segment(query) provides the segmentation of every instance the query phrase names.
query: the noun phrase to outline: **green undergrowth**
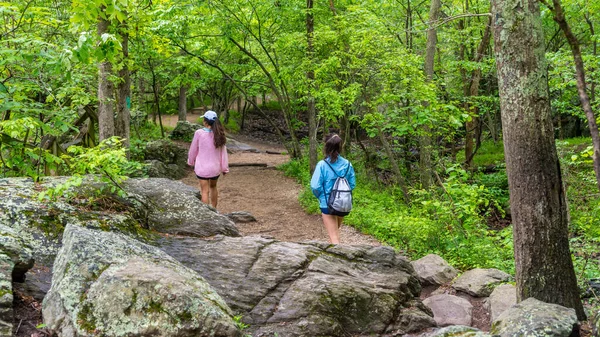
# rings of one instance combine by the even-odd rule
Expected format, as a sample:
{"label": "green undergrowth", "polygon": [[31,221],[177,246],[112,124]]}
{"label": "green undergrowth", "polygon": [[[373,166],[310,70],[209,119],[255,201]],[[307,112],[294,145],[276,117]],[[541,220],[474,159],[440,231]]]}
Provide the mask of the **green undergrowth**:
{"label": "green undergrowth", "polygon": [[[593,169],[592,158],[593,153],[590,138],[573,138],[556,141],[557,152],[560,160],[563,180],[565,185],[570,217],[569,229],[570,235],[570,241],[576,273],[582,288],[586,287],[587,280],[600,278],[600,265],[598,261],[600,246],[600,193],[598,189]],[[508,181],[503,160],[504,157],[502,143],[484,142],[474,159],[474,165],[478,168],[477,173],[473,175],[473,179],[476,183],[484,185],[493,195],[494,199],[507,210],[509,206]],[[480,169],[494,165],[495,172],[484,174]],[[461,157],[460,153],[457,157]]]}
{"label": "green undergrowth", "polygon": [[[496,268],[514,273],[514,266],[512,255],[512,233],[510,229],[490,230],[486,223],[487,216],[499,207],[492,194],[485,186],[468,182],[468,174],[461,169],[451,168],[446,172],[444,188],[434,189],[430,191],[418,190],[410,190],[411,204],[406,204],[403,200],[401,191],[397,188],[378,184],[365,174],[365,170],[360,163],[354,162],[358,177],[357,186],[354,192],[354,207],[350,215],[345,218],[346,223],[401,251],[414,260],[430,253],[438,254],[460,269],[479,268]],[[310,181],[307,159],[292,161],[279,167],[287,175],[295,178],[304,188],[299,198],[301,204],[308,213],[319,214],[319,206],[309,187]]]}
{"label": "green undergrowth", "polygon": [[[429,191],[410,189],[410,204],[404,202],[401,191],[397,188],[376,183],[368,174],[360,162],[353,161],[358,177],[357,186],[354,192],[354,209],[344,222],[407,254],[412,260],[430,253],[438,254],[455,266],[464,270],[475,267],[498,268],[514,275],[514,264],[508,186],[502,143],[484,142],[474,158],[474,170],[469,174],[455,165],[440,173],[444,188],[437,186]],[[598,261],[600,248],[600,196],[593,171],[591,141],[588,137],[556,141],[570,213],[570,241],[576,273],[582,289],[586,289],[588,280],[600,278],[600,265]],[[311,192],[307,159],[292,161],[279,167],[287,175],[296,179],[304,188],[299,197],[300,203],[308,213],[320,214],[318,202]]]}

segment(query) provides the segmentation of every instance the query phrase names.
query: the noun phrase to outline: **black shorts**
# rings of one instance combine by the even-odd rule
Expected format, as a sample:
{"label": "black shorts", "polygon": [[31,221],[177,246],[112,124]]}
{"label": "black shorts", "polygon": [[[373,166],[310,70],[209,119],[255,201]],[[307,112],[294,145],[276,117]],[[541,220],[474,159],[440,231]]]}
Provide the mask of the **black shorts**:
{"label": "black shorts", "polygon": [[198,179],[203,180],[211,180],[215,181],[219,179],[218,178],[221,176],[219,175],[220,176],[211,177],[207,178],[198,176],[199,175],[196,175]]}

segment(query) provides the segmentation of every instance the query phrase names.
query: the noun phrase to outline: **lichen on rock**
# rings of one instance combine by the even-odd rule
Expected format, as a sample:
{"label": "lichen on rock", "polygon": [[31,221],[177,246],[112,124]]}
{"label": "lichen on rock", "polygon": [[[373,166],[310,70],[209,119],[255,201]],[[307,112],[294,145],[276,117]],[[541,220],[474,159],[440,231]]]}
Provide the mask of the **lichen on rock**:
{"label": "lichen on rock", "polygon": [[44,322],[62,337],[103,335],[110,336],[137,336],[150,335],[173,336],[236,336],[240,334],[233,320],[232,313],[228,306],[203,278],[156,248],[142,243],[118,233],[96,231],[69,224],[65,230],[62,247],[55,262],[52,286],[43,303]]}

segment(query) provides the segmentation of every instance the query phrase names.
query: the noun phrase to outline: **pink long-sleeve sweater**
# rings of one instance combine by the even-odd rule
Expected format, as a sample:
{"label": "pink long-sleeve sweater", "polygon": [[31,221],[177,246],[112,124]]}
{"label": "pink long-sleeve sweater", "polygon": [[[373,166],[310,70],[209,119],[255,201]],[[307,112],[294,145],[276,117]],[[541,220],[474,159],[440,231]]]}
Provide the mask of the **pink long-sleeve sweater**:
{"label": "pink long-sleeve sweater", "polygon": [[196,131],[188,153],[188,165],[194,166],[195,175],[205,178],[210,178],[218,176],[222,173],[229,173],[227,149],[225,145],[219,148],[215,148],[214,143],[214,133],[209,129],[204,128]]}

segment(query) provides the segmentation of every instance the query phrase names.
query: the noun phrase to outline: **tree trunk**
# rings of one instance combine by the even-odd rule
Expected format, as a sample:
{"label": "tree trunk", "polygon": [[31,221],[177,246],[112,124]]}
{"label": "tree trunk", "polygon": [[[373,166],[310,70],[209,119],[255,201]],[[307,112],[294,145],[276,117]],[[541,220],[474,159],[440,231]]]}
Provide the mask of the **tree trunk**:
{"label": "tree trunk", "polygon": [[124,22],[125,30],[122,35],[122,40],[123,66],[119,72],[119,76],[121,80],[118,85],[117,115],[115,119],[115,124],[116,134],[123,139],[123,145],[125,148],[129,148],[130,142],[130,122],[131,92],[131,84],[130,71],[127,65],[129,58],[128,44],[129,40],[129,35],[126,30],[127,28]]}
{"label": "tree trunk", "polygon": [[[115,135],[115,125],[113,99],[114,86],[110,79],[112,72],[112,65],[110,61],[104,59],[99,65],[98,105],[99,133],[99,141],[109,138]],[[110,21],[100,18],[97,27],[97,33],[99,37],[108,32]]]}
{"label": "tree trunk", "polygon": [[317,152],[317,132],[316,113],[315,100],[312,94],[314,87],[315,74],[312,68],[312,64],[314,51],[313,41],[314,33],[314,19],[312,11],[313,9],[313,0],[307,0],[306,31],[307,29],[307,57],[309,61],[310,67],[309,71],[307,73],[308,88],[307,107],[307,114],[309,133],[309,158],[310,174],[312,175],[316,167],[318,159]]}
{"label": "tree trunk", "polygon": [[179,89],[178,110],[178,121],[186,121],[187,119],[187,93],[188,89],[186,85],[181,85]]}
{"label": "tree trunk", "polygon": [[585,315],[579,295],[569,247],[568,234],[568,217],[559,163],[555,146],[548,86],[547,68],[543,33],[538,2],[534,0],[492,0],[493,28],[500,98],[506,166],[508,176],[513,224],[517,293],[518,302],[531,297],[545,302],[554,303],[575,309],[579,319],[584,321]]}
{"label": "tree trunk", "polygon": [[576,79],[579,96],[583,109],[587,118],[593,146],[593,165],[596,177],[598,190],[600,190],[600,137],[595,117],[586,88],[584,64],[582,58],[578,39],[573,33],[567,22],[561,5],[560,0],[553,0],[553,6],[548,6],[554,12],[554,21],[557,22],[560,28],[563,32],[571,48],[574,60],[576,71]]}
{"label": "tree trunk", "polygon": [[382,128],[380,126],[378,131],[380,139],[392,167],[392,170],[395,176],[396,183],[400,186],[403,193],[405,203],[409,204],[410,200],[406,184],[403,176],[399,168],[399,166],[396,160],[391,146],[388,141]]}
{"label": "tree trunk", "polygon": [[[480,145],[480,137],[481,132],[478,108],[474,105],[468,104],[466,109],[470,112],[472,119],[466,123],[465,148],[465,166],[468,170],[472,168],[472,160],[478,148],[474,144],[474,137],[478,138],[477,144]],[[482,59],[486,48],[490,42],[491,34],[491,17],[490,17],[483,36],[477,49],[477,54],[475,55],[474,62],[479,63]],[[479,96],[479,88],[481,77],[481,68],[479,67],[472,72],[471,79],[469,83],[468,96],[471,97]]]}
{"label": "tree trunk", "polygon": [[[438,19],[441,7],[441,0],[431,0],[427,37],[425,63],[424,68],[427,82],[433,81],[435,56],[437,40],[437,32],[435,26],[436,22]],[[421,182],[422,188],[427,189],[430,187],[432,178],[432,166],[431,161],[432,141],[431,128],[427,125],[423,125],[423,133],[420,137],[420,166]],[[424,102],[425,107],[429,105],[429,102]]]}

